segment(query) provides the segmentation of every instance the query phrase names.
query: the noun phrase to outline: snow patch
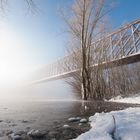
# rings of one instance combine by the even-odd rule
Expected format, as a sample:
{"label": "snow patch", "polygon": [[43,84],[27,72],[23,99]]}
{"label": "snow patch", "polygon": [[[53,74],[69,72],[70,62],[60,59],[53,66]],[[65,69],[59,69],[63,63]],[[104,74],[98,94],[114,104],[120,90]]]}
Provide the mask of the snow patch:
{"label": "snow patch", "polygon": [[130,97],[127,97],[123,98],[120,96],[115,97],[109,100],[109,101],[118,102],[129,103],[140,104],[140,94],[137,94]]}
{"label": "snow patch", "polygon": [[79,136],[74,140],[113,140],[113,136],[115,140],[140,140],[140,108],[128,108],[128,109],[120,111],[113,111],[109,113],[96,113],[95,115],[90,117],[89,120],[91,123],[91,128],[88,132],[84,133]]}
{"label": "snow patch", "polygon": [[91,127],[93,128],[89,129],[91,130],[79,136],[76,140],[94,140],[92,139],[97,140],[112,140],[111,134],[112,134],[115,128],[113,116],[111,114],[107,113],[96,113],[95,115],[89,118],[89,121],[91,121]]}

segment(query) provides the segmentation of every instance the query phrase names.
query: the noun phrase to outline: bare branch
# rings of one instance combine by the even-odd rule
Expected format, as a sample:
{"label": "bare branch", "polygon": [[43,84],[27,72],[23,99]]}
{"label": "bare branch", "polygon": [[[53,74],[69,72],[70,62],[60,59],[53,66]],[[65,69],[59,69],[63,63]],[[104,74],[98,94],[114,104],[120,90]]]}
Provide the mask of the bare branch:
{"label": "bare branch", "polygon": [[[36,4],[35,5],[35,0],[23,0],[25,1],[27,5],[27,10],[29,14],[30,11],[33,15],[34,14],[38,11],[38,8]],[[0,9],[2,12],[6,12],[4,11],[7,10],[8,2],[10,0],[0,0]]]}

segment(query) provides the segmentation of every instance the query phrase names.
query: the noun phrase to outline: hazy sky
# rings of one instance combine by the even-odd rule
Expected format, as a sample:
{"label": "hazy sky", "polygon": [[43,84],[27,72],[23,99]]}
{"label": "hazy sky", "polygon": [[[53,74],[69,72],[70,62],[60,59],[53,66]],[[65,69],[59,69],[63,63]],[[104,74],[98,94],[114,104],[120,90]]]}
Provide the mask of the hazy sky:
{"label": "hazy sky", "polygon": [[[44,65],[53,61],[59,57],[63,56],[67,42],[66,34],[64,33],[65,29],[65,25],[63,21],[60,17],[60,15],[58,11],[59,7],[64,7],[73,3],[73,0],[35,0],[36,4],[40,10],[35,15],[28,13],[27,6],[24,0],[9,0],[9,3],[5,10],[4,14],[1,10],[0,21],[0,66],[3,68],[0,72],[0,76],[6,79],[5,76],[7,76],[7,80],[11,75],[10,79],[18,77],[18,75],[24,74],[30,70],[39,66]],[[117,27],[125,23],[136,19],[140,17],[140,10],[139,6],[140,4],[140,0],[116,0],[116,7],[109,14],[109,18],[113,27]],[[16,71],[16,77],[15,75]]]}

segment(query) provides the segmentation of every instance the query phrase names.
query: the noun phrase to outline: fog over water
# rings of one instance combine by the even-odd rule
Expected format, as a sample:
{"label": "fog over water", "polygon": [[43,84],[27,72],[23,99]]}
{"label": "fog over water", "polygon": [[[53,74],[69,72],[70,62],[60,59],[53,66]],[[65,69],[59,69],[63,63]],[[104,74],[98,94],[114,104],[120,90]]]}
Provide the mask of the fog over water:
{"label": "fog over water", "polygon": [[71,87],[67,84],[66,84],[64,80],[57,80],[55,81],[47,82],[39,84],[32,85],[20,87],[15,86],[10,88],[10,87],[3,89],[1,89],[0,96],[1,97],[0,100],[5,101],[17,101],[15,102],[22,101],[39,101],[56,100],[73,100],[80,99],[75,95],[77,94],[72,93]]}

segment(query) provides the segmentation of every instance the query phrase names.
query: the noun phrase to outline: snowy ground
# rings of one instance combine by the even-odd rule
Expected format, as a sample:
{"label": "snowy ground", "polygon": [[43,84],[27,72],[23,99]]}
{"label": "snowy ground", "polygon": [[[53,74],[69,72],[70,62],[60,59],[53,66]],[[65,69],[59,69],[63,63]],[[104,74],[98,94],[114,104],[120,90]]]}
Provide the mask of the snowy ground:
{"label": "snowy ground", "polygon": [[127,108],[129,109],[118,111],[113,111],[109,113],[96,113],[93,117],[92,115],[89,119],[91,122],[91,129],[87,132],[80,135],[76,140],[140,140],[140,108]]}
{"label": "snowy ground", "polygon": [[117,96],[117,97],[111,99],[110,101],[117,102],[130,103],[135,103],[140,104],[140,93],[129,97],[123,98],[121,96]]}

